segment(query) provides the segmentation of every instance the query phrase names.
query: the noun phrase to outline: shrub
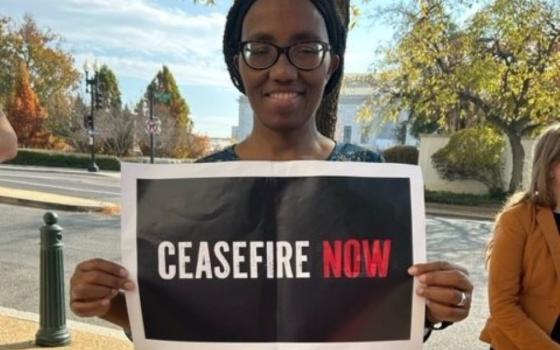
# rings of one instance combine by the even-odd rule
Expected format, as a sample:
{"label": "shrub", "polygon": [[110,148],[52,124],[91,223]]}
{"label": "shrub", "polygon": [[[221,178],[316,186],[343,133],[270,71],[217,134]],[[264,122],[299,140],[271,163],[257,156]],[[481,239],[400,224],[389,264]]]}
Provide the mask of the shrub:
{"label": "shrub", "polygon": [[460,193],[455,193],[444,191],[429,191],[425,190],[425,201],[429,203],[437,203],[458,205],[475,206],[485,205],[488,206],[503,206],[506,199],[505,194],[487,195]]}
{"label": "shrub", "polygon": [[432,155],[432,163],[439,173],[443,178],[451,181],[456,180],[475,180],[479,181],[487,186],[491,195],[498,195],[504,192],[503,187],[503,179],[502,175],[504,164],[502,157],[505,146],[505,140],[503,136],[492,128],[483,126],[479,127],[466,129],[456,132],[450,139],[447,145]]}
{"label": "shrub", "polygon": [[419,152],[417,148],[412,146],[406,145],[397,145],[387,149],[383,152],[383,156],[386,162],[391,163],[399,163],[417,165],[418,163]]}
{"label": "shrub", "polygon": [[[20,149],[16,158],[6,163],[9,164],[22,165],[55,167],[70,168],[87,169],[90,163],[91,156],[89,154],[71,153],[58,152],[29,149]],[[101,170],[120,171],[120,162],[118,158],[110,156],[100,156],[96,155],[96,163]]]}

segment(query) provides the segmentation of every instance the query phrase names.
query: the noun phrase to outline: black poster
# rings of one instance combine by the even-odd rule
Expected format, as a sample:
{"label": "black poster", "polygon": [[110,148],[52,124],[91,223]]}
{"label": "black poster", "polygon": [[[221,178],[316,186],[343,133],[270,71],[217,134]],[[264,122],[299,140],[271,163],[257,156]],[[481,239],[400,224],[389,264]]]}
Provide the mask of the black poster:
{"label": "black poster", "polygon": [[412,264],[412,231],[410,201],[410,184],[408,179],[321,177],[300,178],[221,178],[138,180],[138,217],[137,222],[138,278],[146,338],[164,340],[230,342],[331,342],[401,340],[410,338],[412,282],[406,271]]}
{"label": "black poster", "polygon": [[323,343],[395,341],[411,339],[413,280],[406,271],[413,263],[413,232],[411,179],[404,177],[363,177],[341,176],[259,177],[217,177],[136,179],[136,258],[138,291],[145,338],[151,340],[185,342],[246,343]]}

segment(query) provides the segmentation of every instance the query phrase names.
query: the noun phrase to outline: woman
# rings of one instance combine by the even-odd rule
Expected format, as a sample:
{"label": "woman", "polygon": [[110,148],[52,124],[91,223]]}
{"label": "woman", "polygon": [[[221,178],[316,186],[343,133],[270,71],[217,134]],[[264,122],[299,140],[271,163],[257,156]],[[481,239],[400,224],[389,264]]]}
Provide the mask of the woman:
{"label": "woman", "polygon": [[481,340],[491,344],[492,348],[496,350],[534,349],[543,350],[560,350],[560,171],[560,123],[549,128],[542,134],[535,147],[530,188],[527,192],[516,195],[511,199],[497,219],[493,240],[489,247],[489,291],[490,317],[481,335]]}
{"label": "woman", "polygon": [[15,133],[7,118],[3,112],[0,105],[0,163],[7,160],[11,159],[15,157],[17,153],[17,138]]}
{"label": "woman", "polygon": [[[350,144],[338,145],[332,140],[320,134],[316,127],[315,115],[323,96],[330,93],[341,79],[346,36],[346,31],[338,15],[334,1],[316,0],[248,0],[235,2],[228,15],[224,38],[224,56],[233,82],[240,91],[247,95],[254,112],[254,127],[250,136],[241,143],[201,160],[203,162],[240,160],[272,160],[276,161],[312,159],[317,160],[380,162],[382,158],[375,153]],[[71,308],[79,316],[99,316],[125,327],[129,327],[123,296],[117,291],[134,287],[132,282],[127,280],[125,271],[117,264],[97,259],[79,264],[71,282]],[[412,275],[419,277],[421,285],[417,293],[428,300],[428,324],[459,321],[467,317],[470,307],[472,287],[466,270],[445,261],[415,265],[409,270]]]}

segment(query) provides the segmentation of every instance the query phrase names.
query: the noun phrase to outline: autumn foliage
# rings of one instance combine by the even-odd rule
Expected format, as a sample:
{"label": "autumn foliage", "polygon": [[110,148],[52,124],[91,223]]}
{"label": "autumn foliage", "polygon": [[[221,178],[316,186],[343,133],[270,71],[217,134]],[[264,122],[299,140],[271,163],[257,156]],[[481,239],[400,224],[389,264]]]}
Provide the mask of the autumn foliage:
{"label": "autumn foliage", "polygon": [[44,121],[46,118],[46,114],[40,104],[38,96],[34,91],[30,83],[29,73],[27,67],[22,63],[19,67],[13,96],[8,105],[7,114],[9,120],[18,136],[20,146],[29,148],[36,147],[43,148],[48,146],[50,141],[50,136],[44,127]]}

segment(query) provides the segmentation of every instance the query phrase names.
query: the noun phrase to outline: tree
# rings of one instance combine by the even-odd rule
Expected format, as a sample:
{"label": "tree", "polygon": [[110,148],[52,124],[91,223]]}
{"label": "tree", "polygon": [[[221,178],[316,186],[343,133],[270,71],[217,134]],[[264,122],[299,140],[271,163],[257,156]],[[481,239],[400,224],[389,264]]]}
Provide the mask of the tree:
{"label": "tree", "polygon": [[412,118],[428,123],[434,121],[446,129],[451,130],[487,122],[506,135],[511,146],[513,158],[513,168],[508,191],[513,192],[520,188],[523,169],[524,150],[521,143],[522,137],[530,135],[540,127],[558,120],[560,86],[557,82],[560,76],[560,54],[557,49],[560,38],[560,7],[558,2],[542,0],[494,0],[481,8],[462,26],[457,25],[449,13],[454,2],[450,0],[424,0],[411,6],[393,9],[392,14],[397,14],[401,29],[397,46],[388,50],[385,66],[368,78],[380,87],[379,92],[369,101],[374,104],[387,106],[384,110],[386,116],[391,116],[402,110],[410,110]]}
{"label": "tree", "polygon": [[134,133],[136,117],[137,117],[126,105],[124,109],[119,107],[114,107],[100,114],[99,123],[99,138],[102,145],[102,149],[104,153],[119,156],[128,156],[134,145]]}
{"label": "tree", "polygon": [[190,110],[185,100],[180,93],[174,77],[168,67],[164,65],[161,71],[160,70],[147,88],[145,96],[146,102],[149,103],[151,96],[153,96],[154,102],[154,107],[159,108],[164,107],[170,115],[176,122],[178,127],[183,128],[189,133],[192,128],[192,122],[189,117]]}
{"label": "tree", "polygon": [[556,84],[560,76],[560,53],[556,49],[560,40],[560,4],[554,1],[532,0],[498,0],[478,13],[474,18],[468,32],[470,38],[477,38],[472,42],[473,62],[466,62],[466,68],[480,75],[467,79],[459,93],[461,99],[470,103],[483,113],[486,119],[500,130],[507,136],[512,149],[513,161],[513,170],[509,191],[513,192],[519,188],[522,178],[525,152],[521,143],[522,137],[529,135],[541,127],[559,120],[560,102],[560,85]]}
{"label": "tree", "polygon": [[105,64],[101,66],[98,72],[99,85],[99,89],[101,94],[101,103],[104,108],[121,109],[122,105],[121,96],[121,92],[119,86],[118,81],[113,71]]}
{"label": "tree", "polygon": [[80,75],[74,66],[73,56],[60,48],[61,37],[48,29],[44,30],[40,29],[37,24],[31,16],[25,15],[22,25],[16,26],[9,17],[0,17],[0,100],[6,100],[13,90],[16,79],[14,67],[18,67],[21,63],[25,64],[30,76],[30,81],[41,103],[46,106],[48,101],[55,94],[65,94],[77,87]]}
{"label": "tree", "polygon": [[49,136],[44,127],[43,122],[46,116],[41,106],[37,96],[30,85],[29,74],[25,65],[20,64],[15,85],[15,93],[8,105],[7,112],[7,116],[15,131],[18,137],[19,144],[24,147],[43,147],[47,145],[49,141]]}
{"label": "tree", "polygon": [[159,156],[179,158],[197,158],[209,151],[210,140],[206,137],[192,133],[193,123],[189,116],[189,108],[185,100],[181,95],[172,73],[167,67],[163,66],[162,70],[158,72],[156,76],[147,88],[144,98],[137,104],[136,111],[139,122],[136,123],[136,133],[140,148],[145,155],[150,152],[149,134],[145,130],[144,121],[149,118],[150,97],[153,97],[153,105],[154,115],[161,120],[161,133],[156,135],[155,146]]}
{"label": "tree", "polygon": [[10,19],[5,17],[0,17],[0,104],[5,104],[10,99],[14,89],[15,77],[15,73],[13,67],[17,67],[19,65],[13,65],[15,61],[15,38],[10,31]]}
{"label": "tree", "polygon": [[[71,96],[61,95],[57,94],[55,97],[50,99],[50,103],[49,110],[52,111],[45,122],[46,128],[52,132],[55,136],[61,138],[72,148],[77,151],[87,153],[91,150],[89,144],[88,136],[84,128],[84,116],[89,113],[89,108],[81,95]],[[99,151],[99,144],[96,144],[97,151]]]}
{"label": "tree", "polygon": [[[154,145],[156,154],[161,157],[184,158],[189,154],[189,140],[191,133],[187,128],[178,126],[178,122],[172,115],[169,108],[164,105],[156,105],[154,108],[154,114],[161,122],[161,132],[155,136]],[[150,154],[150,138],[145,126],[145,121],[149,119],[147,103],[143,100],[137,105],[136,112],[138,116],[136,126],[136,134],[139,146],[144,155]]]}
{"label": "tree", "polygon": [[[50,123],[44,123],[46,117],[53,114],[56,118],[63,117],[62,113],[67,113],[62,120],[69,119],[71,94],[77,87],[80,75],[75,68],[72,56],[60,48],[61,38],[48,29],[40,29],[32,17],[27,15],[21,24],[17,25],[8,17],[0,17],[0,103],[10,104],[19,79],[18,75],[20,65],[24,65],[27,72],[27,80],[31,89],[37,98],[37,105],[42,107],[40,122],[25,127],[26,131],[20,131],[33,136],[33,140],[23,140],[21,144],[31,142],[28,146],[64,148],[66,144],[56,137],[49,136],[45,129],[50,127]],[[49,129],[58,132],[56,128]],[[32,128],[38,128],[35,132]],[[39,132],[40,127],[44,129]]]}
{"label": "tree", "polygon": [[113,72],[105,63],[98,71],[99,87],[99,92],[101,96],[101,108],[97,113],[97,124],[102,152],[109,154],[120,156],[128,156],[133,147],[134,143],[134,132],[136,115],[126,106],[122,107],[121,95],[118,80]]}

